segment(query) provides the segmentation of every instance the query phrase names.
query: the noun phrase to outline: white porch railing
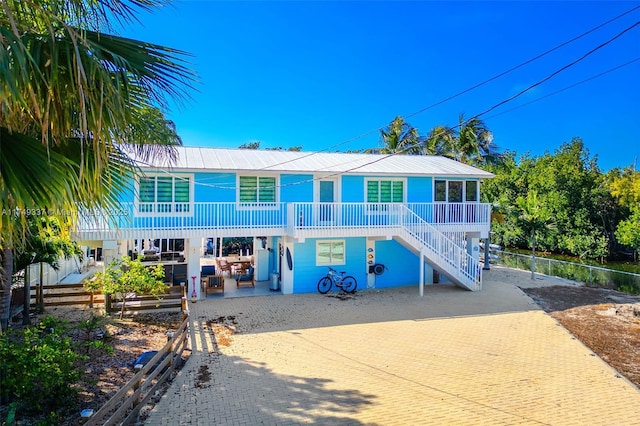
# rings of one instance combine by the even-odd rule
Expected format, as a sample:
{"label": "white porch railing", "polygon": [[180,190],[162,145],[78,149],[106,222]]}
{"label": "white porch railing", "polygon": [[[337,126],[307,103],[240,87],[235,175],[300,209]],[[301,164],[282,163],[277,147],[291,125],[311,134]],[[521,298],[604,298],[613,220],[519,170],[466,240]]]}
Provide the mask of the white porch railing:
{"label": "white porch railing", "polygon": [[485,224],[490,223],[491,208],[491,204],[470,202],[471,203],[451,203],[437,202],[435,203],[408,203],[407,207],[419,217],[429,223],[436,224]]}
{"label": "white porch railing", "polygon": [[100,235],[103,239],[126,238],[138,238],[137,234],[169,231],[194,235],[194,231],[201,231],[203,236],[225,235],[288,235],[294,237],[379,236],[400,237],[426,256],[453,280],[472,290],[480,290],[481,282],[479,263],[466,253],[465,247],[461,245],[465,231],[477,232],[479,227],[489,229],[491,205],[478,203],[411,203],[407,205],[398,203],[295,203],[190,203],[188,209],[183,209],[178,213],[149,215],[148,210],[161,211],[145,204],[142,211],[134,211],[141,206],[131,203],[123,203],[115,210],[81,211],[79,223],[76,232],[80,238]]}
{"label": "white porch railing", "polygon": [[[180,231],[235,230],[240,228],[244,230],[249,229],[280,228],[283,232],[286,221],[285,203],[205,203],[189,203],[189,213],[182,212],[149,214],[148,209],[158,210],[154,207],[150,207],[148,202],[144,206],[132,203],[122,203],[117,209],[100,209],[92,210],[80,209],[76,233],[80,233],[136,230],[153,231],[173,230]],[[140,209],[144,211],[135,211]]]}
{"label": "white porch railing", "polygon": [[[343,229],[381,228],[398,226],[399,222],[397,206],[404,206],[396,203],[202,203],[189,203],[188,212],[160,213],[150,215],[147,210],[159,211],[154,207],[149,207],[149,203],[142,205],[131,203],[122,203],[116,209],[80,210],[76,232],[127,230],[206,230],[269,229],[278,228],[283,232],[296,229],[315,230],[338,228]],[[444,225],[459,225],[454,232],[464,232],[465,227],[472,228],[479,225],[488,227],[490,222],[490,204],[473,203],[410,203],[406,207],[422,220],[435,226]]]}
{"label": "white porch railing", "polygon": [[[462,242],[462,235],[458,233],[445,234],[403,204],[396,203],[384,204],[356,203],[292,203],[288,208],[288,234],[295,236],[319,236],[324,229],[330,229],[334,236],[337,231],[344,235],[386,235],[398,236],[422,253],[456,283],[474,291],[481,289],[481,269],[478,261],[468,254]],[[478,217],[466,214],[459,219],[472,218],[475,222]],[[456,209],[459,211],[472,209]],[[421,209],[423,213],[429,210]]]}
{"label": "white porch railing", "polygon": [[479,260],[468,254],[460,242],[452,239],[408,209],[405,210],[403,232],[399,237],[411,244],[430,260],[430,262],[436,265],[457,284],[473,291],[482,290],[482,275]]}

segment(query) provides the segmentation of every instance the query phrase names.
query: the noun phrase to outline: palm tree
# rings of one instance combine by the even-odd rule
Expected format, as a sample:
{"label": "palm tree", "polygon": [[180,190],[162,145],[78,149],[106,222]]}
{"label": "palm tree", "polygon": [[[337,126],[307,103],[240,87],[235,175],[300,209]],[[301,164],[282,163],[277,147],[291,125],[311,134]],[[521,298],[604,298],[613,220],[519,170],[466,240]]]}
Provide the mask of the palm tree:
{"label": "palm tree", "polygon": [[42,208],[68,216],[67,212],[76,212],[77,203],[85,207],[98,207],[116,203],[117,193],[125,188],[129,179],[138,171],[127,150],[131,150],[144,162],[157,155],[169,161],[174,157],[173,145],[180,144],[174,125],[163,117],[169,98],[184,100],[196,76],[188,68],[182,52],[161,46],[107,34],[110,19],[123,23],[135,19],[138,8],[149,10],[169,0],[40,0],[36,2],[19,0],[0,0],[0,155],[0,207],[3,213],[0,219],[0,251],[2,259],[0,302],[0,329],[6,327],[9,313],[11,279],[13,268],[13,249],[21,244],[26,227],[26,216],[31,209]]}
{"label": "palm tree", "polygon": [[402,116],[397,116],[392,120],[388,126],[380,130],[380,147],[366,150],[365,153],[388,154],[421,154],[421,139],[419,135],[418,130],[405,121]]}
{"label": "palm tree", "polygon": [[457,133],[455,129],[447,126],[436,126],[430,130],[428,134],[424,140],[423,149],[424,154],[429,155],[449,156],[455,148],[456,144]]}
{"label": "palm tree", "polygon": [[424,146],[425,153],[433,155],[442,155],[464,163],[479,166],[486,164],[494,164],[501,161],[501,154],[498,153],[498,147],[493,141],[493,135],[483,121],[477,117],[473,117],[469,119],[464,119],[464,114],[460,114],[457,126],[453,127],[441,126],[437,126],[433,128],[425,139]]}

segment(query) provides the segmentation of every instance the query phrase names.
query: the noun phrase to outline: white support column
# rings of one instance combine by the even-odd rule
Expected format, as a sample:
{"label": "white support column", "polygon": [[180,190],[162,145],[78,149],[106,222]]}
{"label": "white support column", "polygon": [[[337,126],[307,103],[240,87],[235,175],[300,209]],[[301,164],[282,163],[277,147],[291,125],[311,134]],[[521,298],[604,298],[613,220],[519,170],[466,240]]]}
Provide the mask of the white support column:
{"label": "white support column", "polygon": [[423,297],[424,293],[425,271],[425,260],[424,249],[420,249],[419,260],[420,266],[419,273],[419,293],[420,297]]}
{"label": "white support column", "polygon": [[118,246],[116,240],[104,240],[102,243],[102,258],[105,266],[115,259],[118,254]]}
{"label": "white support column", "polygon": [[282,267],[281,270],[281,290],[283,294],[293,294],[294,282],[294,278],[293,269],[295,269],[295,264],[296,263],[292,262],[292,270],[289,270],[287,259],[287,251],[288,249],[293,261],[294,257],[294,241],[290,238],[283,238],[281,242],[283,246]]}
{"label": "white support column", "polygon": [[[375,265],[375,240],[372,238],[367,238],[366,243],[367,257],[366,255],[367,260],[365,268],[366,268],[366,272],[367,282],[366,284],[367,288],[375,288],[376,279],[376,275],[372,273],[369,273],[369,266]],[[369,259],[369,255],[373,255],[371,259]]]}
{"label": "white support column", "polygon": [[[195,289],[196,299],[201,299],[200,272],[200,248],[201,238],[191,238],[189,239],[185,239],[185,254],[187,265],[188,294],[188,298],[191,300],[194,291]],[[194,285],[194,281],[193,277],[195,277],[195,287]]]}
{"label": "white support column", "polygon": [[472,256],[476,261],[479,261],[479,241],[480,241],[478,237],[472,237],[468,236],[466,237],[467,243],[467,247],[466,249],[468,254]]}

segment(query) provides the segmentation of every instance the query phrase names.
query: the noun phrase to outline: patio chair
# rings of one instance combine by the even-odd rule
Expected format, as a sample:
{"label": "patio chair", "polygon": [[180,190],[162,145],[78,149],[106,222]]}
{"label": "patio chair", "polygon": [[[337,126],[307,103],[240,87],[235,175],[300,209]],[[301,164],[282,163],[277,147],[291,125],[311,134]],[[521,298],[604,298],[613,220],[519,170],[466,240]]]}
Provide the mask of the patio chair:
{"label": "patio chair", "polygon": [[223,276],[226,271],[230,277],[232,275],[232,271],[231,266],[227,261],[226,259],[222,258],[218,259],[218,264],[220,271],[221,269]]}
{"label": "patio chair", "polygon": [[206,280],[202,280],[203,286],[202,291],[207,295],[216,292],[220,293],[224,293],[224,284],[225,278],[221,275],[212,275],[208,276]]}
{"label": "patio chair", "polygon": [[201,268],[201,278],[204,279],[212,275],[216,275],[216,269],[214,265],[203,265]]}
{"label": "patio chair", "polygon": [[250,286],[255,287],[254,273],[254,268],[255,267],[251,266],[245,272],[237,274],[235,278],[236,278],[237,287],[239,288],[244,283],[249,283],[246,285],[252,285]]}

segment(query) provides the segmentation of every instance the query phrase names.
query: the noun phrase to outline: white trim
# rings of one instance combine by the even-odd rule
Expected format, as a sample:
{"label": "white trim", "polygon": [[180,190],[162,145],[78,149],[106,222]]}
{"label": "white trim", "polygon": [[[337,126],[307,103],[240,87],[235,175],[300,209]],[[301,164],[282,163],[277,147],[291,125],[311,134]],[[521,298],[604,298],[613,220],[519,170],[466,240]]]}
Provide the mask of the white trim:
{"label": "white trim", "polygon": [[[149,172],[142,175],[137,175],[134,180],[134,192],[133,217],[162,217],[169,216],[192,217],[194,214],[194,198],[195,176],[193,173],[170,174],[159,172]],[[187,178],[189,179],[189,199],[188,203],[181,203],[174,201],[168,203],[155,201],[152,203],[141,203],[139,198],[140,192],[140,178],[156,178],[158,177],[168,177],[172,178],[172,198],[175,187],[175,180]],[[181,212],[173,211],[174,209],[170,212],[157,212],[157,204],[172,204],[174,208],[178,204],[188,204],[190,209],[186,212]],[[154,207],[152,212],[140,212],[139,210],[140,204],[152,204]],[[153,198],[157,200],[157,193],[155,193]],[[156,186],[155,191],[157,191],[157,179],[156,182]]]}
{"label": "white trim", "polygon": [[[315,255],[315,266],[338,266],[346,264],[346,239],[333,239],[327,240],[321,239],[323,240],[316,240]],[[343,261],[339,263],[337,262],[320,263],[318,260],[318,244],[328,244],[338,243],[342,243],[344,251],[343,256],[344,254]]]}
{"label": "white trim", "polygon": [[[278,174],[245,173],[237,172],[236,175],[236,202],[238,210],[252,210],[258,204],[266,210],[277,210],[279,205],[280,195],[280,184],[281,176]],[[275,182],[274,184],[275,188],[275,200],[272,202],[261,202],[258,200],[254,202],[240,202],[240,177],[257,177],[259,182],[259,178],[274,178]]]}
{"label": "white trim", "polygon": [[[479,203],[480,197],[480,179],[471,179],[455,177],[456,178],[446,177],[435,177],[435,175],[432,179],[432,202],[437,203]],[[462,182],[462,201],[451,202],[449,199],[449,182]],[[466,201],[466,186],[469,181],[476,182],[476,201]],[[436,196],[437,192],[436,187],[436,181],[445,181],[445,200],[436,200]]]}
{"label": "white trim", "polygon": [[[384,177],[371,177],[364,179],[364,197],[363,199],[365,203],[369,203],[367,198],[368,192],[367,190],[369,181],[375,181],[379,182],[384,181],[399,181],[403,182],[403,193],[402,198],[404,199],[400,202],[396,202],[392,201],[386,202],[379,201],[371,204],[377,204],[382,203],[389,204],[393,203],[402,204],[406,203],[407,197],[407,178],[403,178],[391,177],[388,178]],[[393,188],[392,193],[393,195]]]}

